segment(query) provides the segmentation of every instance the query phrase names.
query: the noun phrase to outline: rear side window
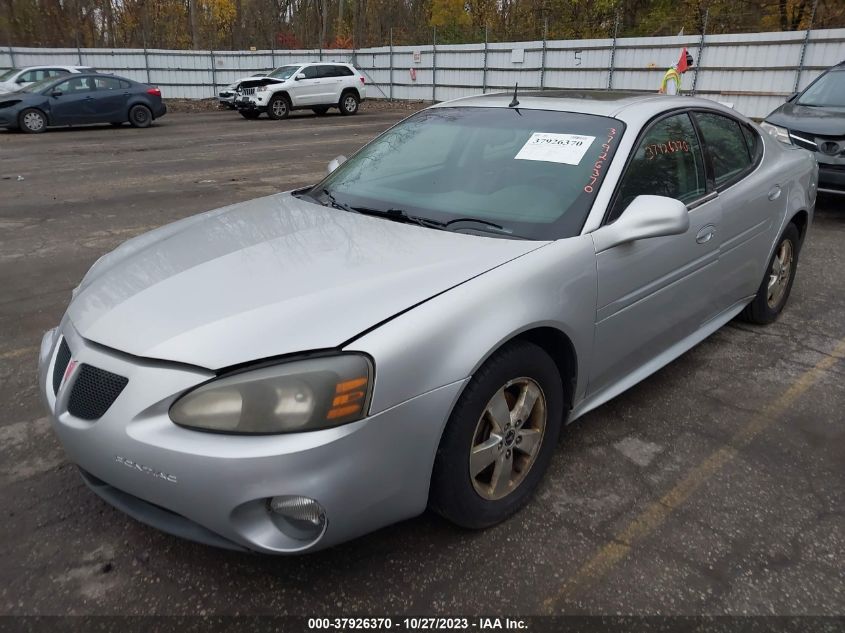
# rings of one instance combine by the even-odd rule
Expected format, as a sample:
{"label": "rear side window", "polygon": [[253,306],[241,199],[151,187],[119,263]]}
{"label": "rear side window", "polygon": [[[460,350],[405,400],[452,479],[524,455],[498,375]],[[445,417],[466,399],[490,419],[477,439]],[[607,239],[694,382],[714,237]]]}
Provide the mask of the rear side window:
{"label": "rear side window", "polygon": [[125,86],[120,85],[126,82],[123,82],[115,78],[109,77],[98,77],[94,79],[97,90],[116,90],[120,89]]}
{"label": "rear side window", "polygon": [[654,123],[643,136],[620,182],[620,187],[607,222],[611,222],[618,218],[637,195],[659,195],[677,199],[688,204],[706,194],[706,175],[701,148],[694,128],[688,114],[684,113],[664,118]]}
{"label": "rear side window", "polygon": [[336,70],[336,66],[330,66],[321,66],[317,67],[319,72],[319,76],[323,78],[331,78],[339,76]]}
{"label": "rear side window", "polygon": [[745,136],[738,122],[733,119],[718,114],[697,112],[695,116],[714,169],[715,185],[719,187],[740,177],[752,164]]}
{"label": "rear side window", "polygon": [[752,164],[756,164],[762,154],[762,143],[758,133],[749,125],[742,124],[741,126],[746,142],[751,159]]}

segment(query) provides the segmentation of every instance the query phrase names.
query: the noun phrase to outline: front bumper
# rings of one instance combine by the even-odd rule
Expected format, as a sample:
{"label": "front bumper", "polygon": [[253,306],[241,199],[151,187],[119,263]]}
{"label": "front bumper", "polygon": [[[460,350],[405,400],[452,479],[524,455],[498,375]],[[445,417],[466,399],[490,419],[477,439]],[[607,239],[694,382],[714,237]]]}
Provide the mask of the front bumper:
{"label": "front bumper", "polygon": [[830,164],[819,161],[819,191],[827,193],[836,193],[845,194],[845,164]]}
{"label": "front bumper", "polygon": [[239,111],[249,111],[266,112],[267,109],[266,104],[262,106],[254,101],[250,100],[236,100],[234,103],[234,107]]}
{"label": "front bumper", "polygon": [[[39,385],[55,430],[70,460],[81,467],[86,483],[105,500],[138,519],[173,534],[212,545],[270,553],[293,553],[324,548],[420,513],[426,508],[431,468],[442,428],[464,381],[438,388],[366,419],[332,429],[299,434],[256,436],[226,435],[194,431],[172,424],[167,413],[171,404],[183,392],[213,376],[203,369],[127,356],[81,339],[66,318],[60,329],[70,347],[72,359],[128,378],[127,385],[101,419],[86,422],[67,412],[68,393],[73,389],[74,371],[54,394],[52,374],[61,334],[54,329],[43,337],[39,366]],[[279,495],[301,495],[317,500],[326,512],[327,528],[314,540],[303,542],[278,528],[267,508],[266,499]]]}

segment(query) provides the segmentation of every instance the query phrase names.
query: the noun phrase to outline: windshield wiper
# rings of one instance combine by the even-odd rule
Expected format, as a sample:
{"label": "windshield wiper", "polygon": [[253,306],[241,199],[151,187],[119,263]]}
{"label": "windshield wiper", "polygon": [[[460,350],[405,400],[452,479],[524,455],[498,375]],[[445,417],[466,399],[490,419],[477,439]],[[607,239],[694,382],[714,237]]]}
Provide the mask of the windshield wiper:
{"label": "windshield wiper", "polygon": [[383,210],[359,206],[353,206],[341,201],[337,200],[335,196],[327,190],[323,189],[323,193],[333,207],[342,210],[355,213],[374,216],[396,221],[408,223],[412,223],[429,228],[442,229],[446,229],[446,224],[436,220],[427,218],[419,217],[407,214],[404,210],[392,208]]}
{"label": "windshield wiper", "polygon": [[471,223],[483,225],[482,231],[507,235],[512,237],[516,237],[513,232],[494,222],[477,218],[456,218],[445,222],[430,218],[412,215],[401,209],[393,208],[383,210],[351,205],[337,200],[332,193],[324,189],[323,193],[333,207],[350,212],[374,216],[396,221],[416,224],[428,228],[432,228],[440,230],[450,230],[451,225],[462,223]]}

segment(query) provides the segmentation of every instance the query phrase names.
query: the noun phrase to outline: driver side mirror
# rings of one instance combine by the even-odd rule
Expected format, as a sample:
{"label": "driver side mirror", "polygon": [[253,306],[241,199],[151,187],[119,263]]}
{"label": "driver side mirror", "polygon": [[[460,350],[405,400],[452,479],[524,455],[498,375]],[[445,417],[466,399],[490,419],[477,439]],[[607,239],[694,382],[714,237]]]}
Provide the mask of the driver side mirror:
{"label": "driver side mirror", "polygon": [[337,169],[340,165],[344,163],[347,159],[344,155],[339,155],[333,159],[328,163],[327,170],[327,175],[330,174]]}
{"label": "driver side mirror", "polygon": [[622,244],[648,238],[683,234],[688,230],[690,225],[687,207],[683,202],[669,197],[649,195],[638,195],[629,205],[617,220],[596,230],[593,234],[596,251],[601,252]]}
{"label": "driver side mirror", "polygon": [[306,75],[303,73],[299,73],[295,76],[295,80],[297,81],[306,79]]}
{"label": "driver side mirror", "polygon": [[54,90],[51,92],[51,96],[55,98],[58,97],[62,96],[63,92],[60,90]]}

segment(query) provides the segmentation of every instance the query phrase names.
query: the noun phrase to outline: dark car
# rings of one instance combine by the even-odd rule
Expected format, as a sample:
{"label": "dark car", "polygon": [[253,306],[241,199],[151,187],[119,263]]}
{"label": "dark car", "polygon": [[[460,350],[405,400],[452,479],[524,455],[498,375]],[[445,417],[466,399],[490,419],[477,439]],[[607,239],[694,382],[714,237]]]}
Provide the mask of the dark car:
{"label": "dark car", "polygon": [[819,192],[845,194],[845,60],[824,72],[803,91],[794,95],[784,104],[767,116],[762,125],[765,130],[783,142],[801,147],[814,152],[819,166]]}
{"label": "dark car", "polygon": [[30,133],[42,133],[47,127],[101,123],[121,124],[128,121],[132,126],[141,128],[149,127],[154,119],[159,118],[167,112],[158,88],[113,75],[95,74],[79,74],[68,77],[51,78],[31,84],[20,91],[0,96],[0,126]]}

